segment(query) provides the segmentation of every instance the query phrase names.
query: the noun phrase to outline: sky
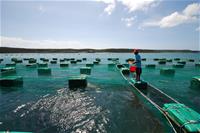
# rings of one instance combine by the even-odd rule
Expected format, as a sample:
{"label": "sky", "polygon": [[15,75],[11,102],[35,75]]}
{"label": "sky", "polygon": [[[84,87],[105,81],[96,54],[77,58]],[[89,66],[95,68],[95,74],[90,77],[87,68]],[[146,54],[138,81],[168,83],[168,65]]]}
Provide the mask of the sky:
{"label": "sky", "polygon": [[200,50],[200,0],[93,0],[89,1],[83,0],[76,1],[76,0],[71,1],[67,0],[37,0],[33,1],[29,0],[26,1],[22,0],[0,0],[1,14],[0,25],[1,23],[0,31],[1,47],[37,48],[73,48],[77,49],[82,48],[92,48],[96,49],[107,48],[127,48],[150,49],[181,49]]}

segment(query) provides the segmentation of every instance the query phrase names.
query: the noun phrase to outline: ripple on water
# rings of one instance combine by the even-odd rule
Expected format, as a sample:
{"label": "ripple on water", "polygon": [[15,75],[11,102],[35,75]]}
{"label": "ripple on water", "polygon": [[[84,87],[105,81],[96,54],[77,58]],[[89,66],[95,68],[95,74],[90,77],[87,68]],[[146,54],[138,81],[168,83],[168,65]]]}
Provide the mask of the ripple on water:
{"label": "ripple on water", "polygon": [[[39,129],[39,133],[45,131],[49,130],[44,127],[53,126],[59,132],[89,132],[93,131],[98,132],[106,132],[106,127],[105,127],[109,120],[106,116],[109,112],[108,110],[104,110],[99,106],[95,105],[94,98],[84,94],[79,91],[70,91],[66,89],[59,89],[57,95],[44,97],[35,103],[30,107],[30,109],[25,115],[29,117],[33,117],[35,116],[32,116],[37,114],[38,122],[39,120],[42,125],[43,129]],[[33,113],[33,112],[37,112],[38,113]],[[38,131],[38,129],[35,130]]]}

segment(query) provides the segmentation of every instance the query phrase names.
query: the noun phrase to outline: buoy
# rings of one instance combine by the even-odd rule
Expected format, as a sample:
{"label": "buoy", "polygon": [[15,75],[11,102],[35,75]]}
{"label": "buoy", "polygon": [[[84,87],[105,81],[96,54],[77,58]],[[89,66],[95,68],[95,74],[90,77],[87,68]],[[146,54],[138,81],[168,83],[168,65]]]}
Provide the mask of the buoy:
{"label": "buoy", "polygon": [[20,59],[18,59],[13,62],[17,63],[21,63],[24,62]]}
{"label": "buoy", "polygon": [[38,61],[36,59],[32,58],[30,58],[28,62],[31,63],[36,63]]}
{"label": "buoy", "polygon": [[140,59],[143,61],[144,61],[148,60],[145,58]]}
{"label": "buoy", "polygon": [[60,63],[60,67],[68,67],[70,65],[67,63]]}
{"label": "buoy", "polygon": [[51,64],[56,64],[58,62],[55,60],[50,61]]}
{"label": "buoy", "polygon": [[32,68],[36,68],[37,64],[36,63],[32,63],[30,64],[26,64],[26,67]]}
{"label": "buoy", "polygon": [[99,62],[102,60],[99,58],[94,59]]}
{"label": "buoy", "polygon": [[78,62],[82,62],[82,60],[80,59],[75,60]]}
{"label": "buoy", "polygon": [[190,62],[194,62],[196,60],[192,59],[187,60]]}
{"label": "buoy", "polygon": [[175,61],[179,61],[181,59],[179,58],[174,58]]}
{"label": "buoy", "polygon": [[78,62],[74,60],[71,60],[70,63],[72,64],[76,64]]}
{"label": "buoy", "polygon": [[136,60],[132,58],[128,58],[127,60],[126,58],[126,62],[134,62]]}
{"label": "buoy", "polygon": [[159,61],[159,58],[155,58],[152,60],[156,61]]}
{"label": "buoy", "polygon": [[61,59],[58,61],[63,62],[65,61],[65,59]]}
{"label": "buoy", "polygon": [[97,61],[93,61],[93,64],[98,65],[100,63]]}
{"label": "buoy", "polygon": [[183,64],[184,64],[185,66],[186,62],[187,61],[179,61],[176,63]]}
{"label": "buoy", "polygon": [[2,68],[1,71],[3,73],[7,72],[11,72],[16,73],[16,68],[14,67],[4,67],[6,68]]}
{"label": "buoy", "polygon": [[82,58],[83,61],[86,61],[88,59],[86,58]]}

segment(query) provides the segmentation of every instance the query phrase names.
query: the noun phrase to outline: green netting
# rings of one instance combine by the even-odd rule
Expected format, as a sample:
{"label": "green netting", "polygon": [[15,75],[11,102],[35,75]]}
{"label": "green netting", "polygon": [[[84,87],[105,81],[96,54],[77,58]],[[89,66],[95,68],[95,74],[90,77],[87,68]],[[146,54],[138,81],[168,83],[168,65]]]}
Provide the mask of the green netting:
{"label": "green netting", "polygon": [[81,67],[80,70],[80,74],[85,74],[90,75],[91,73],[91,67]]}
{"label": "green netting", "polygon": [[163,108],[172,119],[177,122],[187,130],[187,132],[199,132],[200,130],[200,114],[199,114],[195,111],[188,107],[183,104],[169,103],[171,104],[164,104],[164,107]]}
{"label": "green netting", "polygon": [[169,62],[173,62],[173,60],[172,59],[168,59],[165,61]]}
{"label": "green netting", "polygon": [[174,58],[175,61],[179,61],[181,59],[179,58]]}
{"label": "green netting", "polygon": [[67,63],[60,63],[60,67],[68,67],[70,65]]}
{"label": "green netting", "polygon": [[157,66],[154,64],[148,64],[144,66],[147,68],[155,68]]}
{"label": "green netting", "polygon": [[5,67],[15,67],[16,65],[16,63],[10,63],[5,65],[7,66]]}
{"label": "green netting", "polygon": [[46,63],[38,63],[38,67],[48,67],[48,64]]}
{"label": "green netting", "polygon": [[3,86],[11,86],[22,85],[23,84],[23,80],[22,76],[5,76],[7,77],[2,77],[0,80],[0,85]]}
{"label": "green netting", "polygon": [[87,63],[86,66],[87,67],[93,67],[95,65],[91,63]]}
{"label": "green netting", "polygon": [[55,60],[50,61],[51,64],[56,64],[58,62]]}
{"label": "green netting", "polygon": [[70,63],[72,64],[76,64],[78,62],[74,60],[71,60]]}
{"label": "green netting", "polygon": [[199,89],[200,87],[200,76],[195,76],[197,77],[193,77],[191,81],[191,88],[195,89]]}
{"label": "green netting", "polygon": [[160,74],[167,75],[174,75],[175,73],[175,69],[171,68],[161,68],[160,70]]}
{"label": "green netting", "polygon": [[1,71],[1,72],[10,71],[16,70],[16,68],[14,67],[4,67],[6,68],[2,68]]}
{"label": "green netting", "polygon": [[38,65],[36,63],[32,63],[30,64],[26,64],[26,67],[34,68]]}
{"label": "green netting", "polygon": [[173,64],[173,67],[176,68],[184,68],[185,65],[184,64],[180,64],[176,63],[178,64]]}
{"label": "green netting", "polygon": [[0,133],[33,133],[31,132],[21,132],[9,131],[0,131]]}
{"label": "green netting", "polygon": [[200,63],[196,63],[195,65],[196,67],[200,67]]}
{"label": "green netting", "polygon": [[110,63],[109,62],[108,67],[114,67],[116,65],[114,63]]}
{"label": "green netting", "polygon": [[45,74],[51,74],[51,68],[47,68],[46,66],[46,68],[44,67],[42,68],[38,68],[38,74],[42,74],[40,75]]}
{"label": "green netting", "polygon": [[159,62],[157,63],[162,64],[166,64],[166,60],[159,60]]}
{"label": "green netting", "polygon": [[87,79],[85,75],[81,75],[77,76],[72,76],[68,78],[68,84],[70,89],[79,88],[85,88],[87,85]]}
{"label": "green netting", "polygon": [[30,58],[28,62],[31,63],[36,63],[38,61],[36,59],[32,58]]}
{"label": "green netting", "polygon": [[187,61],[180,60],[182,61],[178,61],[177,63],[182,64],[184,64],[185,66],[186,62]]}

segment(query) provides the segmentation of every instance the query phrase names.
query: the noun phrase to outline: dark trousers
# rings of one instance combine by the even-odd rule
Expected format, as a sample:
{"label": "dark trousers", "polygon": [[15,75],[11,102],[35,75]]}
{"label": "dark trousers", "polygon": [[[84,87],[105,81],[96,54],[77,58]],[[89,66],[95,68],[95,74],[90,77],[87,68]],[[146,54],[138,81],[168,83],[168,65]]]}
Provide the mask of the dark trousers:
{"label": "dark trousers", "polygon": [[140,81],[140,76],[142,72],[142,68],[138,68],[137,66],[136,71],[136,80],[139,81]]}

